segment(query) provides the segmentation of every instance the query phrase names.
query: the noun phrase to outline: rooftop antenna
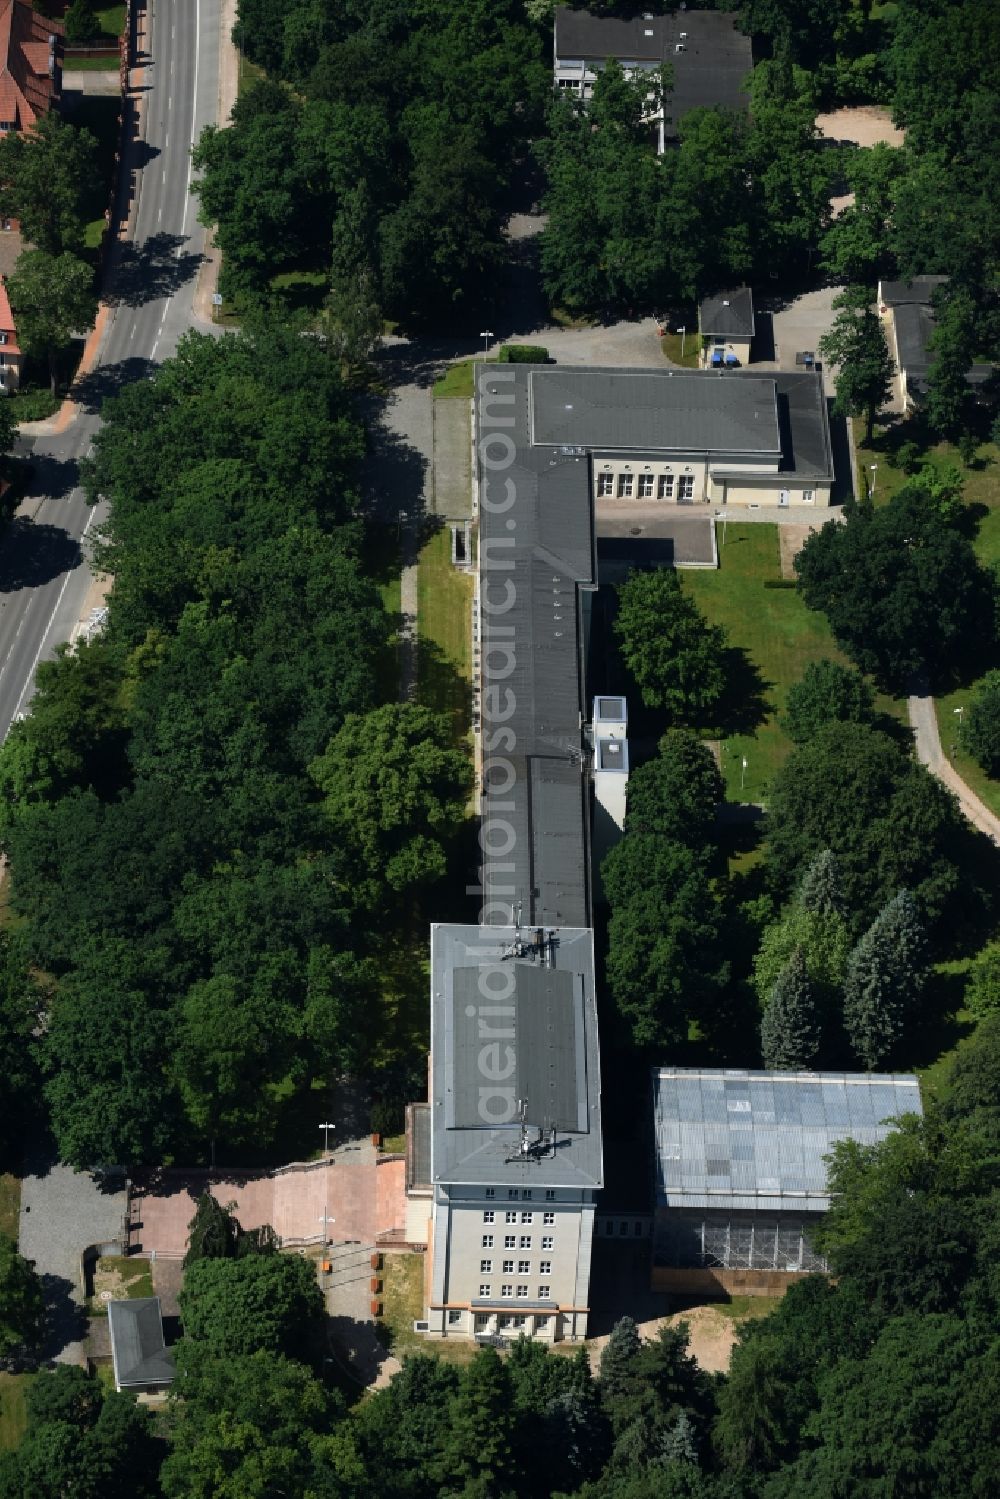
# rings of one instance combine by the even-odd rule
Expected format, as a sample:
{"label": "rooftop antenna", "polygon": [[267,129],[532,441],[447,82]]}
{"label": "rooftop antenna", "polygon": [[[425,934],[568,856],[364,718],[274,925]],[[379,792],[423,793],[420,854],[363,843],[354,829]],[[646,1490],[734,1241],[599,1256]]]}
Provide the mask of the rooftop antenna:
{"label": "rooftop antenna", "polygon": [[518,1115],[520,1122],[519,1140],[515,1148],[505,1159],[505,1164],[511,1164],[518,1161],[538,1162],[551,1151],[555,1151],[555,1124],[548,1133],[544,1127],[538,1127],[533,1139],[530,1134],[527,1119],[527,1099],[518,1100]]}
{"label": "rooftop antenna", "polygon": [[525,954],[525,945],[522,938],[521,927],[523,901],[518,899],[514,912],[514,929],[513,940],[503,951],[501,955],[501,961],[511,958],[522,958]]}

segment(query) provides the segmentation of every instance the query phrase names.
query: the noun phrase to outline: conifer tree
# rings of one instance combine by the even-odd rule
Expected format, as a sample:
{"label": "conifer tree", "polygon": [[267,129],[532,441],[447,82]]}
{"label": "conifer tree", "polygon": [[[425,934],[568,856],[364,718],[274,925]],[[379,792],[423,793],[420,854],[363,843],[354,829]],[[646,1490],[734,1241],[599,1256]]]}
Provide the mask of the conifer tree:
{"label": "conifer tree", "polygon": [[826,848],[819,851],[807,867],[799,889],[798,900],[802,908],[808,912],[823,915],[835,914],[843,917],[845,909],[836,857],[832,850]]}
{"label": "conifer tree", "polygon": [[761,1045],[765,1066],[772,1069],[792,1070],[814,1066],[817,1060],[821,1036],[815,991],[810,981],[801,948],[796,948],[774,985],[761,1022]]}
{"label": "conifer tree", "polygon": [[641,1349],[641,1342],[635,1322],[626,1315],[616,1322],[601,1356],[600,1367],[600,1380],[602,1400],[606,1405],[627,1392],[635,1376],[635,1364]]}
{"label": "conifer tree", "polygon": [[926,983],[927,966],[926,936],[914,895],[904,890],[890,900],[858,943],[848,961],[844,999],[844,1022],[855,1055],[870,1070],[884,1063],[901,1034],[908,1017],[913,1013]]}

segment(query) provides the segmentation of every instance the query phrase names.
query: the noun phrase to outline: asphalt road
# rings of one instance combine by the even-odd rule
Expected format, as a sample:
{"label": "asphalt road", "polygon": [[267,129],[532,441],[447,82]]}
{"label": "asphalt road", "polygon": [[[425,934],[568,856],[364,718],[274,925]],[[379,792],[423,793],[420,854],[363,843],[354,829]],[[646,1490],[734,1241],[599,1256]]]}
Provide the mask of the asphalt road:
{"label": "asphalt road", "polygon": [[97,368],[81,382],[81,412],[63,434],[35,438],[33,487],[0,547],[0,739],[31,701],[37,664],[69,637],[83,607],[93,577],[87,559],[89,539],[102,522],[105,507],[88,508],[78,485],[78,466],[98,430],[100,403],[126,381],[147,377],[156,363],[172,354],[182,333],[194,323],[193,296],[205,235],[196,220],[197,202],[190,197],[190,148],[203,126],[217,118],[221,0],[148,0],[139,97],[145,101],[135,150],[137,199],[133,241],[121,251],[106,293],[112,307]]}

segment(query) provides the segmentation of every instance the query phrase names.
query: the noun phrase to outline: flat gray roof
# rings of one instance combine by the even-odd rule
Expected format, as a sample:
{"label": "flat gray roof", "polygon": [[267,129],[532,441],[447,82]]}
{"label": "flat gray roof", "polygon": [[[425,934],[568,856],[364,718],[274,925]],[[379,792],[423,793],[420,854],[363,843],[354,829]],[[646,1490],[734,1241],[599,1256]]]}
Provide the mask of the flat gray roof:
{"label": "flat gray roof", "polygon": [[114,1372],[117,1386],[125,1388],[168,1384],[176,1377],[173,1356],[165,1347],[159,1297],[115,1300],[108,1303],[109,1328]]}
{"label": "flat gray roof", "polygon": [[917,1078],[907,1075],[758,1071],[730,1069],[659,1068],[653,1073],[656,1206],[670,1208],[823,1212],[829,1208],[826,1158],[838,1140],[853,1139],[864,1145],[879,1143],[903,1114],[922,1112]]}
{"label": "flat gray roof", "polygon": [[[602,1183],[599,1059],[591,929],[545,929],[545,941],[537,946],[535,930],[521,929],[521,942],[515,951],[516,929],[437,924],[431,928],[431,1174],[433,1183],[597,1187]],[[530,1141],[543,1131],[546,1147],[533,1157],[508,1160],[521,1141],[521,1102]],[[549,1132],[555,1128],[555,1150],[548,1149]]]}
{"label": "flat gray roof", "polygon": [[752,290],[748,287],[744,286],[720,292],[703,300],[699,308],[699,327],[702,334],[707,336],[731,338],[752,338],[755,330]]}
{"label": "flat gray roof", "polygon": [[591,451],[642,453],[702,453],[735,460],[780,456],[781,447],[774,376],[768,375],[736,380],[714,371],[653,371],[533,367],[530,374],[533,444],[553,446],[582,445]]}
{"label": "flat gray roof", "polygon": [[905,281],[880,281],[879,286],[880,299],[882,306],[895,307],[908,304],[929,306],[935,291],[941,286],[947,284],[949,277],[941,275],[919,275]]}
{"label": "flat gray roof", "polygon": [[[510,924],[519,902],[524,923],[583,928],[591,922],[589,815],[582,730],[589,706],[585,697],[586,645],[589,622],[589,592],[596,586],[596,558],[588,458],[581,450],[564,453],[531,447],[526,366],[476,365],[477,441],[493,469],[479,465],[480,517],[480,593],[487,606],[482,618],[484,792],[481,805],[485,849],[503,849],[501,855],[484,854],[483,881],[488,923]],[[503,603],[502,613],[489,613],[490,605]]]}
{"label": "flat gray roof", "polygon": [[[692,108],[717,107],[744,113],[749,107],[749,96],[744,86],[753,64],[751,39],[740,31],[736,16],[721,11],[690,10],[649,17],[640,15],[626,19],[593,15],[590,11],[558,7],[554,16],[556,61],[580,60],[601,63],[612,57],[622,62],[655,67],[667,61],[673,69],[673,92],[667,106],[667,134]],[[684,31],[683,52],[675,52]]]}

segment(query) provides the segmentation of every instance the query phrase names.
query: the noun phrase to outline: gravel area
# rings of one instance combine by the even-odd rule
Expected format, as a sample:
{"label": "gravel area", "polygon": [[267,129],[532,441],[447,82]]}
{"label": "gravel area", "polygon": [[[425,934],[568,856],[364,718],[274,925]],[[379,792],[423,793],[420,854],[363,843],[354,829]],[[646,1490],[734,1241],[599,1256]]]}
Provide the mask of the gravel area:
{"label": "gravel area", "polygon": [[903,130],[893,124],[890,111],[886,108],[878,106],[856,106],[818,115],[816,119],[816,127],[824,138],[845,142],[850,142],[863,147],[870,147],[880,142],[895,146],[903,146],[905,137]]}
{"label": "gravel area", "polygon": [[50,1339],[45,1354],[60,1361],[82,1363],[84,1359],[83,1339],[86,1331],[81,1280],[81,1255],[88,1246],[114,1241],[120,1232],[126,1208],[125,1191],[104,1192],[89,1174],[79,1173],[64,1165],[35,1163],[22,1182],[19,1228],[20,1253],[33,1262],[43,1281],[50,1314]]}

